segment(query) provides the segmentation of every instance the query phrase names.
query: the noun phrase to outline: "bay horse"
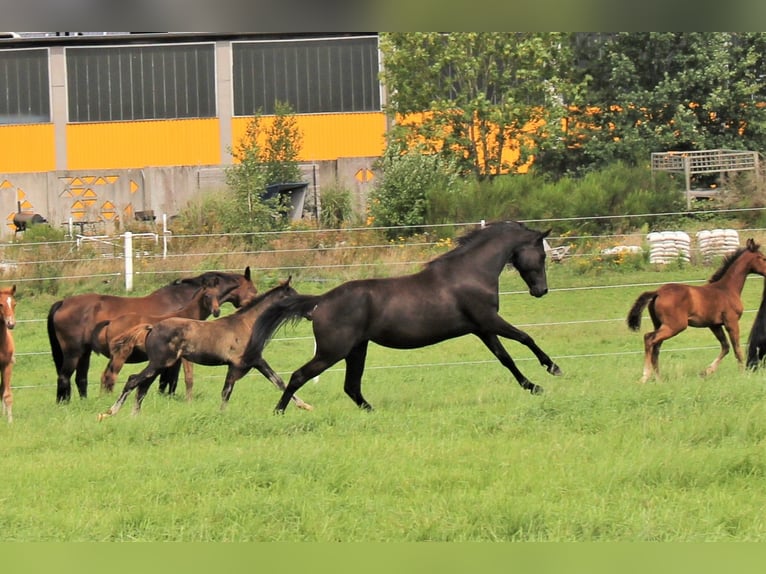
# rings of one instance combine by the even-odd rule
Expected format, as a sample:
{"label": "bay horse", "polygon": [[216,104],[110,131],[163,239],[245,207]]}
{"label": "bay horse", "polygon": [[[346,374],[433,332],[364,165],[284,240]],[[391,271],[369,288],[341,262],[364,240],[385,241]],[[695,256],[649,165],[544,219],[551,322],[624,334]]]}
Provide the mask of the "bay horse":
{"label": "bay horse", "polygon": [[642,312],[647,307],[655,329],[644,335],[644,361],[643,374],[640,382],[644,383],[654,375],[659,377],[658,358],[663,341],[675,336],[689,327],[708,327],[721,345],[721,350],[716,359],[703,371],[703,375],[713,374],[730,349],[727,334],[739,365],[744,365],[740,343],[739,320],[743,312],[741,295],[747,275],[754,273],[766,277],[766,260],[760,250],[760,246],[750,237],[744,246],[725,257],[720,267],[703,286],[693,286],[677,283],[668,283],[653,291],[646,291],[636,299],[627,316],[628,327],[636,332],[640,329]]}
{"label": "bay horse", "polygon": [[90,364],[92,335],[94,327],[101,322],[132,312],[141,312],[153,315],[161,315],[184,307],[201,286],[215,288],[219,304],[230,303],[237,308],[245,304],[258,293],[251,280],[249,266],[243,274],[212,271],[194,277],[178,279],[146,296],[138,297],[103,295],[96,293],[77,294],[56,302],[51,306],[47,319],[47,329],[57,376],[57,390],[56,399],[58,403],[68,402],[71,397],[71,377],[75,373],[75,382],[81,399],[87,397],[88,373]]}
{"label": "bay horse", "polygon": [[[179,317],[200,320],[204,320],[211,316],[216,318],[220,316],[220,305],[214,289],[210,287],[200,287],[195,295],[187,305],[179,310],[163,315],[151,315],[143,313],[129,313],[97,324],[93,331],[92,340],[92,348],[94,352],[109,358],[108,363],[102,375],[101,386],[107,393],[112,391],[117,376],[126,362],[137,363],[146,361],[147,357],[142,347],[138,346],[128,347],[121,343],[124,339],[119,336],[141,324],[147,323],[152,325],[171,317]],[[183,364],[187,391],[186,399],[191,399],[190,392],[193,385],[193,369],[190,363],[184,360]]]}
{"label": "bay horse", "polygon": [[9,423],[13,422],[12,408],[13,400],[11,383],[13,367],[15,362],[15,345],[11,331],[15,328],[16,285],[0,289],[0,379],[2,383],[2,407],[3,413]]}
{"label": "bay horse", "polygon": [[499,275],[508,264],[516,268],[533,296],[539,298],[548,292],[545,264],[546,255],[543,241],[551,231],[539,232],[519,222],[494,222],[457,238],[458,246],[428,262],[422,270],[409,275],[348,281],[321,295],[294,295],[277,302],[263,312],[255,324],[244,357],[245,364],[257,364],[268,340],[283,322],[304,318],[312,320],[315,345],[314,357],[293,373],[275,409],[278,414],[284,412],[293,394],[306,383],[342,359],[346,363],[344,391],[361,409],[372,410],[361,391],[361,382],[369,343],[400,349],[414,349],[468,334],[476,335],[512,374],[523,389],[537,395],[544,390],[524,376],[497,337],[514,340],[528,347],[550,374],[561,375],[560,369],[528,334],[509,323],[499,315]]}
{"label": "bay horse", "polygon": [[[280,390],[286,389],[284,383],[265,360],[255,361],[247,365],[242,363],[242,355],[257,317],[272,304],[297,293],[290,283],[291,277],[255,298],[232,314],[212,321],[202,321],[179,318],[170,318],[153,325],[140,325],[122,336],[144,347],[149,363],[143,370],[130,376],[121,394],[113,405],[105,412],[99,415],[99,421],[117,413],[132,390],[137,388],[134,414],[140,412],[141,404],[151,385],[161,371],[183,359],[198,364],[210,366],[228,366],[222,393],[222,409],[226,406],[232,393],[234,384],[254,367]],[[294,400],[298,407],[308,410],[313,408],[296,396]]]}

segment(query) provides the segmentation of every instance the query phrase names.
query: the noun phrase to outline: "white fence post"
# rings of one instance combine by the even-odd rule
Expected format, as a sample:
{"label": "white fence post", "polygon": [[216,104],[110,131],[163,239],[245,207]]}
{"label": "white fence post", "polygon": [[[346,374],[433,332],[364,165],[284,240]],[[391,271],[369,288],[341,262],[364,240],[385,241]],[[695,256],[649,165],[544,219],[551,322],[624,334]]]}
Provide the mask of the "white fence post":
{"label": "white fence post", "polygon": [[127,291],[132,291],[133,285],[133,259],[132,236],[132,232],[126,231],[124,234],[124,249],[125,271],[125,287]]}
{"label": "white fence post", "polygon": [[167,226],[167,214],[163,212],[162,216],[163,234],[163,259],[167,259],[168,237],[169,232]]}

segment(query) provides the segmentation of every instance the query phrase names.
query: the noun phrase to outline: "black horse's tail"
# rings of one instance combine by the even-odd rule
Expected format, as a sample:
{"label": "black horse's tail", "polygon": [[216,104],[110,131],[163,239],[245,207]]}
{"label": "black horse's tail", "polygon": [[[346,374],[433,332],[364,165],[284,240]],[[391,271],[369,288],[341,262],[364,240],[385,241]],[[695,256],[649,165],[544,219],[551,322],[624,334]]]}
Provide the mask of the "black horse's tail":
{"label": "black horse's tail", "polygon": [[748,337],[746,366],[751,369],[757,369],[760,365],[766,355],[766,282],[765,280],[762,299],[751,330]]}
{"label": "black horse's tail", "polygon": [[321,296],[311,295],[293,295],[276,302],[266,308],[256,320],[252,330],[250,339],[243,353],[243,363],[251,364],[260,358],[266,345],[276,330],[284,323],[289,320],[296,321],[302,318],[311,319],[311,314]]}
{"label": "black horse's tail", "polygon": [[637,298],[629,312],[627,319],[627,323],[629,328],[634,331],[640,330],[642,313],[645,307],[656,297],[657,293],[656,291],[648,291],[643,293]]}
{"label": "black horse's tail", "polygon": [[63,299],[54,303],[50,308],[47,319],[47,329],[53,360],[58,374],[61,370],[63,363],[63,351],[57,336],[54,321],[54,316],[63,303]]}

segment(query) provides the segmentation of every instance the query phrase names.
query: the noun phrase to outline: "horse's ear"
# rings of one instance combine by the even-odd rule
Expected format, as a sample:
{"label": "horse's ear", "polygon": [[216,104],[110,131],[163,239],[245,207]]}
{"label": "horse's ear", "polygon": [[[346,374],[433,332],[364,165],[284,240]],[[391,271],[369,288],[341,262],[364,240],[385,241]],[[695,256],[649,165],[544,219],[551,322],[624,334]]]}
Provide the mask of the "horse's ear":
{"label": "horse's ear", "polygon": [[15,295],[16,291],[16,284],[12,285],[11,292],[12,295]]}
{"label": "horse's ear", "polygon": [[749,238],[746,243],[747,249],[751,251],[755,251],[759,250],[760,246],[759,244],[755,243],[754,239],[753,238]]}
{"label": "horse's ear", "polygon": [[251,281],[251,275],[250,268],[248,265],[245,269],[244,274],[245,279],[249,281],[250,279]]}
{"label": "horse's ear", "polygon": [[289,275],[287,279],[281,282],[281,286],[289,286],[291,281],[292,275]]}
{"label": "horse's ear", "polygon": [[542,235],[541,233],[542,238],[546,238],[552,232],[552,228],[550,228],[546,231],[542,232]]}

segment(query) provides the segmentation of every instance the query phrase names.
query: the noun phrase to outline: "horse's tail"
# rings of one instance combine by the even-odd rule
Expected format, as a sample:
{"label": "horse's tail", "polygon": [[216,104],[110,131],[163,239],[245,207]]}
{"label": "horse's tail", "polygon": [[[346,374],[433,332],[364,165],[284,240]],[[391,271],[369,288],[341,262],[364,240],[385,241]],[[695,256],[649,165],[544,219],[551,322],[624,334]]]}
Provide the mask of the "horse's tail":
{"label": "horse's tail", "polygon": [[106,320],[96,324],[91,334],[91,347],[93,351],[100,355],[109,356],[109,344],[105,330],[110,321]]}
{"label": "horse's tail", "polygon": [[276,330],[288,320],[297,321],[302,318],[311,319],[311,314],[321,296],[311,295],[292,295],[276,302],[269,306],[259,315],[254,324],[251,335],[242,357],[245,364],[251,364],[256,360],[260,358],[264,348]]}
{"label": "horse's tail", "polygon": [[63,362],[63,351],[57,336],[54,321],[54,316],[63,303],[63,299],[54,303],[50,308],[47,319],[47,329],[53,360],[58,374],[62,368]]}
{"label": "horse's tail", "polygon": [[116,337],[110,342],[109,347],[111,358],[121,357],[128,358],[137,347],[140,350],[145,350],[145,346],[146,338],[153,326],[148,323],[142,323],[127,330]]}
{"label": "horse's tail", "polygon": [[656,291],[648,291],[641,294],[636,300],[630,310],[627,317],[627,323],[629,328],[634,331],[640,330],[642,313],[645,307],[656,297],[657,293]]}
{"label": "horse's tail", "polygon": [[759,367],[766,354],[766,282],[764,282],[764,288],[761,302],[748,338],[746,364],[748,368],[755,369]]}

